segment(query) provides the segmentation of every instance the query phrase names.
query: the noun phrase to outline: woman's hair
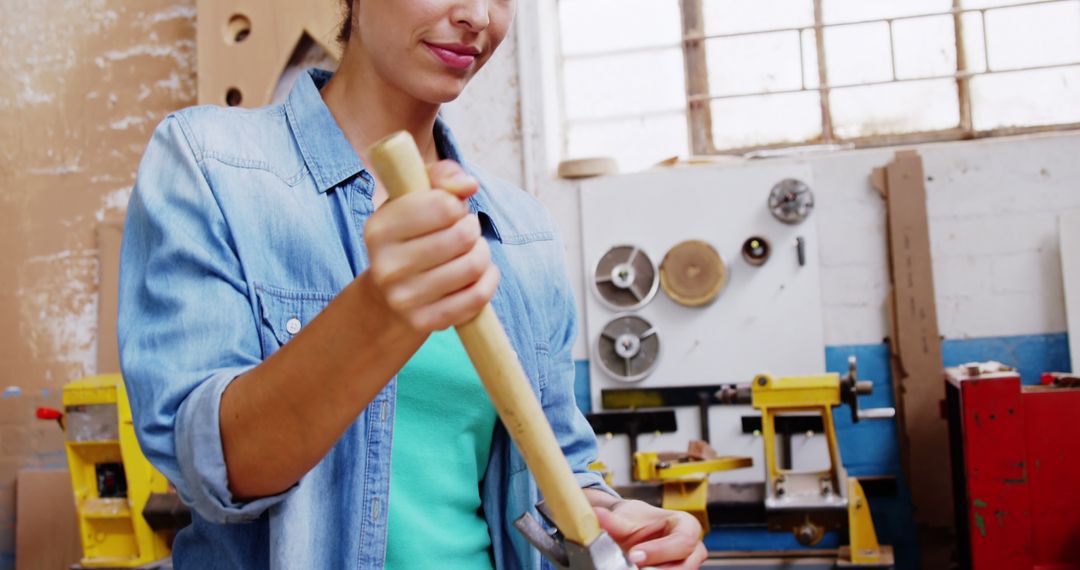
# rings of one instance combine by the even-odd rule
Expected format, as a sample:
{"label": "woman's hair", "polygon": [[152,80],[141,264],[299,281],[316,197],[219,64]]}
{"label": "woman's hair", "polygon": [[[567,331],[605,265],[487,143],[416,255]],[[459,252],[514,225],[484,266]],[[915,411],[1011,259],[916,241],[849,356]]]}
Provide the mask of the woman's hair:
{"label": "woman's hair", "polygon": [[345,17],[341,24],[338,34],[337,41],[343,46],[347,43],[351,35],[353,8],[353,0],[343,0]]}

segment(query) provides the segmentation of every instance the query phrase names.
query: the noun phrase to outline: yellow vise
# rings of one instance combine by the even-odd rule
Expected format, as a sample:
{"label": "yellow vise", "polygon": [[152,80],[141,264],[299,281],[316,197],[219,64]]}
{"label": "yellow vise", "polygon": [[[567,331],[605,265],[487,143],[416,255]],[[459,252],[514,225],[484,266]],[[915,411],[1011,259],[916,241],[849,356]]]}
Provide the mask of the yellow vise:
{"label": "yellow vise", "polygon": [[[891,417],[891,409],[858,411],[857,395],[872,392],[872,383],[856,381],[853,360],[848,375],[841,377],[834,373],[807,376],[774,378],[766,374],[758,375],[751,385],[751,404],[762,413],[762,433],[765,449],[766,478],[765,507],[770,530],[790,530],[800,543],[810,545],[818,543],[828,528],[848,527],[850,546],[841,549],[841,558],[852,564],[888,564],[892,562],[890,550],[879,545],[864,492],[856,479],[848,477],[841,460],[832,409],[842,403],[852,406],[852,419]],[[782,414],[820,414],[828,448],[829,465],[826,469],[802,472],[778,467],[775,420]]]}

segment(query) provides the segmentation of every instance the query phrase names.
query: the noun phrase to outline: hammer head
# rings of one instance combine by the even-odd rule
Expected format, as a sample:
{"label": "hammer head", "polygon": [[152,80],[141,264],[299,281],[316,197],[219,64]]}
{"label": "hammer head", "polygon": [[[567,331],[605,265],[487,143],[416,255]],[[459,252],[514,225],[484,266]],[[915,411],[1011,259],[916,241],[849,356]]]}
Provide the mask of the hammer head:
{"label": "hammer head", "polygon": [[530,543],[560,570],[637,570],[636,566],[629,561],[619,546],[604,530],[587,545],[582,545],[566,540],[557,532],[550,535],[530,513],[525,513],[515,521],[514,525]]}

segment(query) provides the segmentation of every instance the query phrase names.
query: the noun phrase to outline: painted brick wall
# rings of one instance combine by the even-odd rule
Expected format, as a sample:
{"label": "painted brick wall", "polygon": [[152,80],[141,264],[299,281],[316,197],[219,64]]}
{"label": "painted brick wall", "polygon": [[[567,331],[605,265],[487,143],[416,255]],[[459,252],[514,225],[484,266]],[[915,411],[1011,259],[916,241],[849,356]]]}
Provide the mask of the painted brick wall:
{"label": "painted brick wall", "polygon": [[0,122],[0,240],[3,244],[4,271],[0,273],[0,312],[7,326],[0,328],[0,360],[4,361],[0,393],[0,570],[14,567],[14,480],[19,467],[64,466],[63,441],[57,425],[34,420],[34,409],[40,405],[59,405],[59,388],[65,383],[96,371],[97,270],[95,227],[100,220],[121,214],[129,195],[138,161],[155,124],[170,110],[195,102],[194,43],[194,0],[82,0],[60,3],[25,0],[5,0],[0,7]]}
{"label": "painted brick wall", "polygon": [[[1080,208],[1080,164],[1074,158],[1080,150],[1080,135],[1073,133],[927,145],[919,149],[924,159],[940,331],[948,339],[1059,333],[1066,330],[1058,244],[1057,217],[1061,211]],[[882,304],[888,287],[885,250],[883,202],[870,187],[866,177],[872,167],[889,161],[892,150],[872,150],[811,158],[819,201],[827,345],[878,342],[886,330]]]}
{"label": "painted brick wall", "polygon": [[[0,380],[0,570],[14,568],[14,483],[17,470],[26,467],[64,467],[63,439],[56,425],[33,419],[36,406],[59,406],[59,389],[67,382],[96,372],[98,267],[94,230],[99,221],[123,215],[139,160],[153,128],[169,111],[196,103],[195,0],[81,0],[61,6],[28,0],[0,2],[0,75],[8,79],[0,84],[0,214],[6,271],[0,274],[0,310],[9,325],[0,329],[0,356],[6,364]],[[488,166],[493,173],[520,184],[522,177],[516,39],[512,35],[461,99],[445,109],[468,158]]]}

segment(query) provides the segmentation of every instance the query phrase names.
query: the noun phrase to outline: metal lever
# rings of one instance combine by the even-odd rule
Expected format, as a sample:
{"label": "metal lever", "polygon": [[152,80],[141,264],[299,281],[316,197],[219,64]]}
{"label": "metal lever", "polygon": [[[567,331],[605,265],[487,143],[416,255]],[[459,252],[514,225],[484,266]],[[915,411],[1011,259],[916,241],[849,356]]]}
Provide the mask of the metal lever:
{"label": "metal lever", "polygon": [[896,414],[895,408],[889,407],[885,407],[881,408],[877,408],[862,410],[858,411],[858,418],[861,420],[866,420],[889,419],[894,418]]}
{"label": "metal lever", "polygon": [[889,419],[895,417],[896,413],[895,408],[888,407],[860,410],[857,396],[873,394],[873,383],[869,381],[860,381],[857,377],[857,363],[854,355],[848,358],[849,369],[841,381],[841,398],[843,402],[849,405],[851,411],[853,423],[857,423],[861,420]]}

